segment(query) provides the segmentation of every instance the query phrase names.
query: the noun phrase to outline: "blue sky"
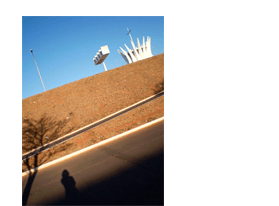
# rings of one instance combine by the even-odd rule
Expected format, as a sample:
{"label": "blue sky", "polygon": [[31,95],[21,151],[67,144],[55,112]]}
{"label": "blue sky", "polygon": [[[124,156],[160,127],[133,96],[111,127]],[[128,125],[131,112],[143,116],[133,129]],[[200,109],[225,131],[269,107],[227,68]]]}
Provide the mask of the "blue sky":
{"label": "blue sky", "polygon": [[131,30],[132,37],[135,43],[138,37],[142,45],[144,35],[146,42],[147,36],[151,36],[151,48],[153,55],[164,53],[164,16],[112,16],[108,17],[104,16],[71,16],[22,16],[22,99],[35,95],[44,91],[34,60],[30,51],[32,48],[46,91],[63,85],[104,71],[102,64],[95,66],[93,58],[101,46],[108,45],[110,52],[105,61],[106,66],[108,70],[127,64],[117,51],[121,47],[126,50],[124,43],[131,49],[130,38],[127,34],[127,27]]}

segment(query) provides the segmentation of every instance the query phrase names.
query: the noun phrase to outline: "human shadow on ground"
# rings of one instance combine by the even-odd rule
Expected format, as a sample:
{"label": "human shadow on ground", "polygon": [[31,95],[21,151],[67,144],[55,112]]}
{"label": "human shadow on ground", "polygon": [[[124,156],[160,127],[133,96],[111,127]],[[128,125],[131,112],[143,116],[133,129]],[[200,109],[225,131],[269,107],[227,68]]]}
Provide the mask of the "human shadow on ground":
{"label": "human shadow on ground", "polygon": [[[44,145],[56,139],[62,135],[70,132],[75,129],[67,126],[68,120],[57,121],[52,118],[43,115],[39,120],[35,120],[31,118],[24,118],[22,126],[22,149],[23,153],[30,151],[39,147],[44,148]],[[36,168],[45,163],[52,156],[57,153],[65,150],[71,144],[67,143],[56,148],[52,148],[47,150],[42,153],[37,154],[22,161],[22,172],[29,171],[28,178],[26,185],[23,192],[22,199],[22,204],[26,206],[33,182],[38,172]]]}
{"label": "human shadow on ground", "polygon": [[[68,174],[63,172],[61,182],[65,189],[65,196],[60,198],[59,200],[47,200],[40,204],[47,205],[51,204],[56,205],[164,205],[164,154],[162,149],[149,156],[140,160],[135,164],[129,163],[129,166],[116,172],[114,170],[102,171],[103,175],[100,175],[100,171],[88,169],[81,173],[75,173],[75,179]],[[77,190],[77,179],[82,179],[77,175],[83,175],[86,179],[86,185],[80,183]],[[101,168],[106,167],[106,162],[97,166]]]}
{"label": "human shadow on ground", "polygon": [[71,176],[69,176],[69,172],[66,170],[65,169],[62,173],[62,177],[61,182],[63,185],[65,189],[65,199],[64,204],[67,205],[75,205],[79,204],[80,200],[80,195],[78,189],[75,187],[76,183],[73,177]]}

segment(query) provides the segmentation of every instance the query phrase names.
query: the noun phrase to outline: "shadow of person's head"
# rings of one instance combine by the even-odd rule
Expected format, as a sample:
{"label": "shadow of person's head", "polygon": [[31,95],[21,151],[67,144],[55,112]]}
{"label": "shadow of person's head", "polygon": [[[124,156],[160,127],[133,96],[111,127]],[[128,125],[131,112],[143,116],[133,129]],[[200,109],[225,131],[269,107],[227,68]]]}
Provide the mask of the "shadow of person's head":
{"label": "shadow of person's head", "polygon": [[69,172],[66,170],[65,169],[62,173],[62,177],[64,178],[69,177]]}

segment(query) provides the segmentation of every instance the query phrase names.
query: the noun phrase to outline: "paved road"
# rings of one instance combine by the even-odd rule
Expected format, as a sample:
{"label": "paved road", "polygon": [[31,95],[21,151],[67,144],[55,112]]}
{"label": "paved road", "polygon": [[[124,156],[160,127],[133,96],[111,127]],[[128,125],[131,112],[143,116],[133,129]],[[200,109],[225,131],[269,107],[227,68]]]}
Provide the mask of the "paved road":
{"label": "paved road", "polygon": [[96,123],[94,123],[88,127],[85,128],[73,133],[74,134],[66,135],[65,137],[58,140],[56,140],[49,144],[41,147],[25,154],[22,156],[22,160],[24,160],[35,155],[40,153],[41,152],[50,148],[67,140],[86,131],[102,124],[125,113],[130,111],[138,107],[164,95],[164,91],[159,93],[153,97],[142,102],[124,110],[118,113],[112,115]]}
{"label": "paved road", "polygon": [[33,176],[29,177],[24,175],[22,180],[23,186],[23,203],[30,205],[44,205],[49,204],[56,205],[67,204],[114,205],[164,205],[164,119],[152,125],[97,147],[53,165],[40,170]]}

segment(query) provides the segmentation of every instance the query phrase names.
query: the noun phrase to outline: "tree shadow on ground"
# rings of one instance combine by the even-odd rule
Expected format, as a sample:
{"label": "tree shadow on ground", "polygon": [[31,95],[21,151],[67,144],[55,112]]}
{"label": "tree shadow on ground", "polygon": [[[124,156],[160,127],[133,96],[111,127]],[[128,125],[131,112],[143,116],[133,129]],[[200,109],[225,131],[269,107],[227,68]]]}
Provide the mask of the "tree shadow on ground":
{"label": "tree shadow on ground", "polygon": [[[30,151],[39,147],[44,148],[45,144],[49,143],[65,134],[69,133],[75,129],[73,127],[69,128],[67,124],[68,122],[67,120],[63,120],[57,121],[50,117],[43,115],[39,120],[35,120],[31,118],[24,118],[22,126],[22,152],[25,153]],[[31,189],[33,183],[37,173],[37,169],[36,168],[43,164],[50,159],[50,157],[57,153],[65,150],[71,144],[67,143],[58,147],[52,148],[28,158],[23,160],[23,165],[22,171],[26,170],[30,172],[29,173],[28,180],[23,192],[22,200],[22,204],[26,206]]]}

